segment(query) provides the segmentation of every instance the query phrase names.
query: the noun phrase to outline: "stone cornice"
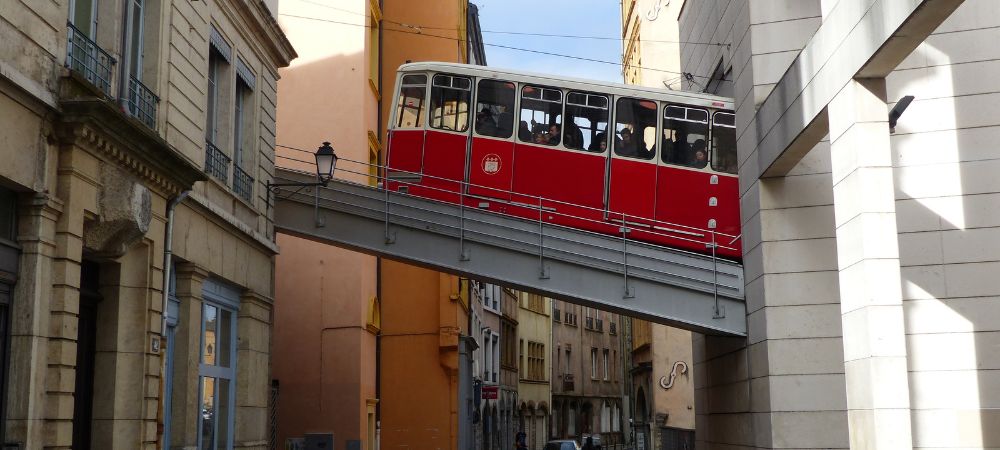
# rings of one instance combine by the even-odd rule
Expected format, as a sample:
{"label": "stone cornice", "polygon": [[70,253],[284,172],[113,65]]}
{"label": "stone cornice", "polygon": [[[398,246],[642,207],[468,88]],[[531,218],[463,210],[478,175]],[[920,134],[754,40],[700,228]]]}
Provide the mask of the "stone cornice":
{"label": "stone cornice", "polygon": [[265,49],[275,67],[287,67],[298,55],[263,0],[231,0],[226,2],[248,27],[248,36],[265,37],[256,43]]}
{"label": "stone cornice", "polygon": [[195,182],[205,180],[206,176],[200,168],[171,147],[168,143],[154,132],[123,113],[110,101],[93,97],[61,100],[62,116],[58,126],[59,137],[65,143],[73,143],[98,152],[148,183],[154,188],[170,196],[191,188]]}

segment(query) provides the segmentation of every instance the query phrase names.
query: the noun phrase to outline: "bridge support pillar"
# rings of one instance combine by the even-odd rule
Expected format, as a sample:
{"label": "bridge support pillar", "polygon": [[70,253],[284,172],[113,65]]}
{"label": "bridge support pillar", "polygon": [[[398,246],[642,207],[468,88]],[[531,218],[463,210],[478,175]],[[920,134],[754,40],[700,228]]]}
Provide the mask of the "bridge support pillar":
{"label": "bridge support pillar", "polygon": [[906,349],[895,206],[895,199],[885,78],[852,80],[829,105],[832,172],[842,321],[844,332],[844,367],[846,379],[851,448],[907,449],[912,447]]}

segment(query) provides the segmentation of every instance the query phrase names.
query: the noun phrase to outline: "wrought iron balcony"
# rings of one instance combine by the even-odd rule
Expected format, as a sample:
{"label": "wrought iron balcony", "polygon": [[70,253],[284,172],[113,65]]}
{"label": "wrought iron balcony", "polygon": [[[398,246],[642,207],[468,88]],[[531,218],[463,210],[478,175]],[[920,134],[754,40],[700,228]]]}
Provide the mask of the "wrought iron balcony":
{"label": "wrought iron balcony", "polygon": [[111,84],[113,70],[116,60],[108,53],[100,47],[71,23],[67,23],[68,31],[68,39],[66,67],[73,71],[78,73],[91,83],[97,87],[107,95],[112,97]]}
{"label": "wrought iron balcony", "polygon": [[206,153],[205,172],[216,178],[222,182],[228,185],[228,169],[231,159],[227,156],[217,147],[212,143],[206,140]]}
{"label": "wrought iron balcony", "polygon": [[254,178],[247,173],[238,165],[234,164],[233,167],[234,176],[233,181],[233,191],[241,198],[248,202],[252,202],[252,195]]}
{"label": "wrought iron balcony", "polygon": [[151,129],[156,130],[156,116],[159,99],[152,91],[133,76],[129,76],[127,96],[125,100],[126,109],[129,113]]}

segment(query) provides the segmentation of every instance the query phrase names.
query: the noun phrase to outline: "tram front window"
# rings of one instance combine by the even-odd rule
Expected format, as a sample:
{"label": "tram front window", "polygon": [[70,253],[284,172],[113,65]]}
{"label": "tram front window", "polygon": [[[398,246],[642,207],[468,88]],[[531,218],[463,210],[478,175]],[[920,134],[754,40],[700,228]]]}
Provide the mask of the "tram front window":
{"label": "tram front window", "polygon": [[515,83],[492,80],[481,80],[478,85],[475,129],[478,134],[485,136],[504,138],[509,138],[513,133],[515,93]]}
{"label": "tram front window", "polygon": [[627,98],[622,98],[617,100],[616,113],[616,124],[615,129],[616,133],[614,147],[616,155],[637,159],[649,160],[655,156],[656,130],[657,120],[656,115],[657,105],[652,101]]}
{"label": "tram front window", "polygon": [[697,168],[704,168],[708,161],[708,111],[701,109],[670,105],[664,108],[664,118],[662,150],[661,155],[663,162],[676,165],[680,165]]}
{"label": "tram front window", "polygon": [[607,96],[576,92],[568,92],[566,106],[566,125],[563,131],[563,143],[566,148],[602,153],[607,148],[608,102]]}
{"label": "tram front window", "polygon": [[717,171],[733,174],[737,173],[738,169],[736,145],[735,115],[730,113],[716,112],[713,117],[712,134],[712,168]]}
{"label": "tram front window", "polygon": [[471,95],[471,82],[469,78],[440,74],[434,76],[431,94],[430,123],[431,127],[438,129],[463,132],[468,130],[469,123],[468,118],[469,113],[468,109]]}
{"label": "tram front window", "polygon": [[562,91],[557,89],[533,86],[523,86],[521,95],[520,120],[518,136],[521,141],[538,145],[554,146],[559,144],[561,135],[562,103]]}
{"label": "tram front window", "polygon": [[426,75],[404,75],[402,79],[397,109],[396,128],[420,128],[423,124],[421,120],[425,99],[427,78]]}

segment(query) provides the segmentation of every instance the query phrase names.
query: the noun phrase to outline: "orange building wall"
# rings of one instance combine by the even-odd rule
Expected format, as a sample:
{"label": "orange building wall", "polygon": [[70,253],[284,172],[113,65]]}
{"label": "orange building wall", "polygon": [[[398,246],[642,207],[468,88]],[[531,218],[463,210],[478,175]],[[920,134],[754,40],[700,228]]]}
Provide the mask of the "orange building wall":
{"label": "orange building wall", "polygon": [[[348,440],[362,440],[362,448],[367,448],[367,400],[376,398],[375,355],[376,335],[366,328],[369,301],[377,294],[377,261],[374,257],[280,234],[276,235],[280,253],[276,258],[272,354],[272,375],[280,384],[278,407],[279,448],[284,448],[286,437],[301,437],[308,432],[334,432],[336,449],[344,449]],[[341,169],[363,172],[345,160],[368,160],[368,131],[378,130],[378,99],[369,87],[369,58],[371,51],[366,27],[340,25],[334,22],[361,23],[371,7],[368,0],[280,1],[279,23],[302,57],[280,72],[276,137],[277,144],[313,151],[324,141],[330,141],[341,159],[336,176],[363,182],[364,178]],[[314,172],[313,156],[278,146],[276,165]]]}
{"label": "orange building wall", "polygon": [[461,298],[458,277],[383,259],[382,272],[381,393],[381,449],[386,450],[457,449],[458,407],[459,335],[468,334],[468,303]]}
{"label": "orange building wall", "polygon": [[[457,0],[428,0],[424,1],[402,0],[383,0],[383,15],[382,83],[383,139],[390,119],[395,77],[398,67],[408,60],[412,62],[429,61],[452,62],[466,62],[466,33],[467,1]],[[425,28],[417,35],[413,29],[404,27],[397,23],[417,24]]]}

